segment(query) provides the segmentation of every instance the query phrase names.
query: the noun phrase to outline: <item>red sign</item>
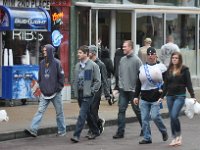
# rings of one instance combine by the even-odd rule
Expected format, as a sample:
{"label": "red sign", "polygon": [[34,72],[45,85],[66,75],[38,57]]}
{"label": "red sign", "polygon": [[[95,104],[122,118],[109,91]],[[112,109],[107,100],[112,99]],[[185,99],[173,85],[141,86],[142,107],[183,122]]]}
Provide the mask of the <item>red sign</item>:
{"label": "red sign", "polygon": [[70,0],[51,0],[51,5],[56,6],[70,6]]}

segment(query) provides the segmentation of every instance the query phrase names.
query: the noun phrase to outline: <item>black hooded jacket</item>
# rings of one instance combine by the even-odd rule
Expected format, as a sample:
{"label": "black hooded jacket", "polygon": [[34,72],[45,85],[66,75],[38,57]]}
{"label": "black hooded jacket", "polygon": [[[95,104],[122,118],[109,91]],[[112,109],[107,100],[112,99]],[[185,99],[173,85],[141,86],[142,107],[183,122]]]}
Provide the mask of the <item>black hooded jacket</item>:
{"label": "black hooded jacket", "polygon": [[192,85],[189,69],[188,67],[184,66],[183,66],[181,70],[180,75],[176,76],[169,72],[169,69],[165,74],[165,78],[163,92],[161,96],[162,99],[164,96],[168,96],[185,95],[186,93],[186,87],[192,99],[193,98],[195,97],[194,91]]}

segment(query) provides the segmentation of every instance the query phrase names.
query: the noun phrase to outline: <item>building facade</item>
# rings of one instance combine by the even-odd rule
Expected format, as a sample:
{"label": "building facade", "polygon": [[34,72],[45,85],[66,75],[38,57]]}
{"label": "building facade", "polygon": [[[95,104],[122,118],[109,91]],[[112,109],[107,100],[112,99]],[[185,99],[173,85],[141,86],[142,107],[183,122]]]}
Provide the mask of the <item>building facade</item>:
{"label": "building facade", "polygon": [[[74,18],[70,20],[71,24],[70,38],[71,42],[70,46],[71,56],[71,66],[76,62],[75,56],[77,47],[85,44],[87,45],[94,44],[98,47],[104,48],[107,47],[110,51],[112,60],[117,48],[121,47],[123,41],[129,39],[133,40],[135,45],[134,45],[136,52],[143,44],[144,37],[150,37],[152,40],[152,46],[159,50],[162,45],[166,43],[166,38],[169,34],[173,36],[176,44],[180,47],[181,53],[183,54],[184,64],[189,66],[192,77],[195,79],[199,78],[200,72],[200,59],[199,40],[200,4],[199,0],[194,1],[192,0],[176,0],[172,1],[166,0],[72,0],[71,15]],[[200,86],[199,79],[195,82],[196,86]],[[73,76],[72,71],[71,74]]]}

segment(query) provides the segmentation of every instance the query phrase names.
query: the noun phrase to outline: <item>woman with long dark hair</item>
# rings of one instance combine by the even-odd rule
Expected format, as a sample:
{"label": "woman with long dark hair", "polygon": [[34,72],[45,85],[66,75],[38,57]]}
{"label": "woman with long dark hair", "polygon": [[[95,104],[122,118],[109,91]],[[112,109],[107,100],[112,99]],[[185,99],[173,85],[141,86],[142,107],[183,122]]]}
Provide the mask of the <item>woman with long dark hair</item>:
{"label": "woman with long dark hair", "polygon": [[173,139],[171,143],[168,145],[173,146],[177,146],[182,144],[181,127],[180,122],[178,116],[185,103],[186,93],[186,87],[190,94],[191,98],[195,98],[194,90],[193,89],[190,74],[189,69],[187,66],[183,65],[183,61],[182,56],[180,52],[173,52],[171,56],[169,66],[167,71],[165,75],[164,85],[163,92],[161,96],[161,101],[166,95],[167,104],[169,112],[171,125],[171,130]]}

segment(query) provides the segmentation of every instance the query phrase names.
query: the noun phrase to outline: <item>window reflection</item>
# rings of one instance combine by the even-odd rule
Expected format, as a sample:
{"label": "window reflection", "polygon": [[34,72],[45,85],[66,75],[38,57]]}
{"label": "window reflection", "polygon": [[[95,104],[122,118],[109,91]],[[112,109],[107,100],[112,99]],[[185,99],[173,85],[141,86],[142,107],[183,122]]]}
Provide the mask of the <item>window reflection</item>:
{"label": "window reflection", "polygon": [[166,31],[167,35],[173,35],[174,39],[175,39],[175,43],[181,48],[179,49],[186,50],[192,50],[196,49],[195,45],[195,41],[196,37],[195,34],[196,26],[195,28],[196,22],[196,15],[182,14],[167,14],[166,17]]}
{"label": "window reflection", "polygon": [[162,14],[152,14],[142,13],[137,15],[137,44],[139,44],[141,48],[142,45],[143,47],[143,42],[146,37],[150,37],[152,40],[152,46],[154,46],[156,48],[160,48],[163,42],[163,19]]}

